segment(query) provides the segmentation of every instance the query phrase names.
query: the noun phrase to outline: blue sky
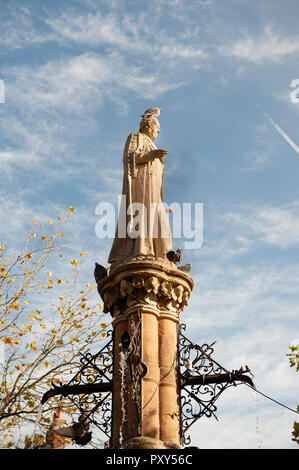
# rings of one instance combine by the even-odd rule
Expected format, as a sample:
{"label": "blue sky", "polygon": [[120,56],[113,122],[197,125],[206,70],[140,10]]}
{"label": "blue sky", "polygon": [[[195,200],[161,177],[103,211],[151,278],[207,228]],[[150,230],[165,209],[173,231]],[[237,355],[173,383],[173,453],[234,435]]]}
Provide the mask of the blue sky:
{"label": "blue sky", "polygon": [[[163,108],[160,120],[161,132],[156,145],[169,151],[165,164],[164,198],[167,203],[204,202],[204,241],[201,249],[185,251],[184,261],[191,263],[195,287],[188,307],[181,317],[187,324],[187,335],[199,344],[216,340],[215,359],[229,369],[248,364],[253,371],[258,389],[293,408],[298,404],[298,375],[287,365],[288,344],[298,340],[299,286],[299,191],[298,187],[299,155],[263,114],[263,109],[298,147],[299,100],[293,103],[290,97],[292,80],[299,79],[298,1],[294,0],[226,0],[164,0],[143,1],[123,0],[7,1],[1,0],[0,54],[1,58],[0,78],[5,83],[5,103],[0,104],[1,238],[15,248],[33,220],[42,221],[55,217],[72,205],[78,208],[64,234],[69,257],[84,250],[88,251],[84,273],[86,280],[92,276],[94,260],[106,265],[112,240],[100,240],[95,236],[96,206],[103,201],[116,203],[122,184],[122,151],[127,135],[138,128],[140,116],[150,105]],[[258,435],[251,391],[245,386],[227,392],[218,402],[218,421],[204,418],[192,428],[192,443],[202,448],[293,448],[289,433],[296,415],[261,397],[258,401]]]}

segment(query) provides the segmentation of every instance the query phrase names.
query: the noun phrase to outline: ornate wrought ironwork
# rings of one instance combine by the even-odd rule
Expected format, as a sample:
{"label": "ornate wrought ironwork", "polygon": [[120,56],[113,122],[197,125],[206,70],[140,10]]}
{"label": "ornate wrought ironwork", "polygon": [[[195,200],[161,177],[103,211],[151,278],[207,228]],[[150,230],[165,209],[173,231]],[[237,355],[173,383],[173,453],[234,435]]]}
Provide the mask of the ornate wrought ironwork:
{"label": "ornate wrought ironwork", "polygon": [[82,413],[110,439],[111,432],[112,410],[112,398],[111,398],[113,370],[113,330],[107,331],[107,339],[111,338],[100,351],[95,354],[88,353],[82,354],[80,359],[81,367],[77,373],[71,378],[67,384],[60,383],[59,387],[52,382],[53,388],[44,394],[42,401],[43,404],[51,397],[56,395],[67,396],[75,406]]}
{"label": "ornate wrought ironwork", "polygon": [[91,353],[81,354],[80,362],[82,365],[81,369],[75,374],[67,384],[67,385],[84,384],[88,384],[103,383],[106,378],[107,383],[112,380],[113,370],[113,347],[112,330],[107,331],[107,338],[111,337],[111,338],[100,351],[93,355]]}
{"label": "ornate wrought ironwork", "polygon": [[[69,395],[68,397],[72,402],[80,411],[85,413],[85,415],[90,421],[93,424],[99,429],[110,439],[111,434],[112,404],[111,393],[106,393],[103,397],[103,394],[95,392],[96,393],[89,393],[82,395]],[[95,402],[95,406],[91,407]]]}
{"label": "ornate wrought ironwork", "polygon": [[190,436],[185,436],[188,429],[202,416],[217,418],[215,413],[217,409],[215,403],[224,390],[232,386],[236,386],[238,382],[246,382],[254,387],[252,380],[244,374],[251,371],[248,367],[230,372],[212,358],[214,342],[210,345],[206,344],[200,346],[191,342],[182,332],[187,326],[183,324],[179,326],[178,343],[178,359],[180,371],[181,401],[181,434],[182,444],[187,446],[191,441]]}

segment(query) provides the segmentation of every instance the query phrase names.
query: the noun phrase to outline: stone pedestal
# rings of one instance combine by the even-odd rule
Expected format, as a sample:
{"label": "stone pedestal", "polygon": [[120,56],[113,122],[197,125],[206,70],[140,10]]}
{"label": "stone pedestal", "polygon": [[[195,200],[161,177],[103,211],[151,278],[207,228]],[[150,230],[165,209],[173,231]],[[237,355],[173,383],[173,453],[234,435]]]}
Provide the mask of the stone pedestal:
{"label": "stone pedestal", "polygon": [[116,448],[142,448],[143,444],[147,448],[180,448],[180,413],[177,350],[177,330],[181,312],[186,305],[193,287],[193,280],[189,275],[181,271],[172,262],[141,258],[132,260],[114,268],[107,277],[98,284],[98,290],[104,302],[104,312],[110,312],[113,317],[114,339],[112,430],[111,447]]}

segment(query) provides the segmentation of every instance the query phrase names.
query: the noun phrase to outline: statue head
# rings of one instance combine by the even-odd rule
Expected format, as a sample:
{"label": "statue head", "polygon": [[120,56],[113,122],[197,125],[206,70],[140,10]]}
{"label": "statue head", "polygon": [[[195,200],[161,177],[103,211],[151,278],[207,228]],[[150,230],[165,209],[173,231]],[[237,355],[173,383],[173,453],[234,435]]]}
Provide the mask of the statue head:
{"label": "statue head", "polygon": [[158,120],[154,117],[151,117],[147,118],[143,118],[141,122],[140,123],[139,132],[140,132],[147,135],[150,139],[154,141],[157,137],[160,132],[160,125]]}

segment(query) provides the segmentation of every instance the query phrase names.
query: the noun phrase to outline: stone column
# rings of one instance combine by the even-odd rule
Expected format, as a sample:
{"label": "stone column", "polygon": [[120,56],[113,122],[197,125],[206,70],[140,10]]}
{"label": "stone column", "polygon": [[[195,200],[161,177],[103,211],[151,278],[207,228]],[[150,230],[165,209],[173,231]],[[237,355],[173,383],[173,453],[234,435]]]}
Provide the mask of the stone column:
{"label": "stone column", "polygon": [[141,258],[119,265],[103,280],[98,283],[98,290],[104,302],[104,312],[110,312],[113,317],[114,339],[114,359],[112,433],[111,443],[113,448],[130,447],[164,448],[169,447],[180,447],[180,414],[177,351],[177,329],[180,318],[180,313],[186,305],[193,287],[193,280],[189,275],[181,271],[171,262],[143,259]]}
{"label": "stone column", "polygon": [[179,319],[177,315],[170,314],[170,312],[161,312],[159,323],[159,362],[160,372],[159,395],[160,431],[160,440],[174,442],[179,445],[180,443],[180,415],[179,392],[179,387],[177,369],[177,325]]}

